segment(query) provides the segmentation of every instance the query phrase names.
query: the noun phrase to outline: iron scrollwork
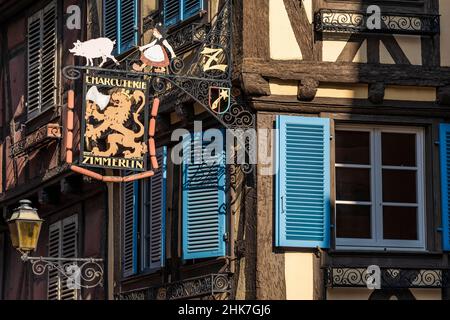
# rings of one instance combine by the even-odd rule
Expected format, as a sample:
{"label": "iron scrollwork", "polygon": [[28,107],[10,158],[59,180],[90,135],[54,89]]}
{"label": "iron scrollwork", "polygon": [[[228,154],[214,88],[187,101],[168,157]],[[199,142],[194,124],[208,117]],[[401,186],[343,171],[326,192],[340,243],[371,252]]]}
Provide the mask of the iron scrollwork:
{"label": "iron scrollwork", "polygon": [[[240,93],[235,90],[231,91],[230,105],[226,112],[220,113],[214,112],[210,106],[210,88],[232,88],[231,80],[232,76],[232,0],[227,0],[211,24],[200,25],[195,24],[182,28],[167,38],[174,43],[174,50],[182,50],[188,47],[191,48],[194,42],[197,46],[194,56],[189,65],[185,65],[184,61],[178,57],[173,59],[170,64],[168,73],[146,72],[137,72],[129,70],[129,66],[137,59],[138,52],[131,53],[129,57],[125,59],[120,67],[115,69],[75,66],[68,66],[63,69],[63,74],[68,80],[80,80],[83,74],[88,72],[103,75],[115,75],[145,79],[149,82],[150,96],[159,97],[164,101],[165,97],[182,92],[198,103],[225,128],[232,129],[246,129],[255,127],[255,116],[252,110],[245,104],[240,102]],[[254,169],[254,165],[244,164],[242,168],[244,172],[250,172]]]}
{"label": "iron scrollwork", "polygon": [[[381,267],[381,288],[386,289],[421,288],[450,288],[450,269],[417,268],[416,269],[404,268]],[[332,288],[339,287],[367,287],[367,282],[369,275],[366,268],[354,267],[328,267],[324,269],[325,275],[325,285]]]}
{"label": "iron scrollwork", "polygon": [[231,285],[230,276],[227,274],[210,274],[203,276],[184,280],[164,285],[164,286],[142,289],[124,293],[121,293],[115,297],[119,300],[174,300],[196,298],[208,296],[212,296],[219,294],[229,293],[231,289]]}
{"label": "iron scrollwork", "polygon": [[370,29],[367,24],[370,14],[362,11],[357,11],[329,9],[322,9],[315,14],[315,29],[317,32],[338,33],[358,33],[362,32],[373,33],[401,34],[420,35],[432,35],[440,33],[440,19],[439,15],[421,14],[413,14],[389,13],[383,12],[381,15],[381,29]]}
{"label": "iron scrollwork", "polygon": [[25,262],[30,262],[32,271],[35,275],[40,276],[44,275],[45,273],[53,270],[57,270],[61,276],[72,281],[74,287],[81,288],[92,288],[103,285],[103,276],[104,272],[102,264],[103,264],[103,259],[86,258],[60,258],[38,257],[30,257],[24,254],[21,259]]}

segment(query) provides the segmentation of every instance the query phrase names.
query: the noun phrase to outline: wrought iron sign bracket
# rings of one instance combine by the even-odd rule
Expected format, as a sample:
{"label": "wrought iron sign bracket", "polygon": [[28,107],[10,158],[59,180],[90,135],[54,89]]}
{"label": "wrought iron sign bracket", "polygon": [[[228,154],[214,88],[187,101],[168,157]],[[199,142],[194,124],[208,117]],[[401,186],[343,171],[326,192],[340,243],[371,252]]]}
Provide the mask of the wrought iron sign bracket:
{"label": "wrought iron sign bracket", "polygon": [[[99,151],[99,146],[90,147],[89,153],[96,155],[94,162],[87,165],[84,160],[80,165],[73,165],[74,91],[69,90],[67,125],[67,161],[73,171],[104,182],[128,182],[153,176],[158,164],[156,158],[154,137],[156,121],[160,99],[176,88],[193,99],[225,128],[232,129],[244,129],[254,127],[255,117],[251,110],[236,101],[232,93],[232,57],[231,53],[232,43],[232,0],[227,0],[211,24],[198,35],[190,29],[189,33],[192,41],[198,42],[199,46],[192,64],[185,66],[184,61],[175,55],[173,48],[164,37],[164,28],[160,23],[153,28],[154,41],[139,48],[141,52],[140,61],[131,58],[138,48],[125,57],[125,70],[101,68],[108,57],[119,66],[123,66],[123,61],[119,62],[110,54],[106,52],[102,55],[103,60],[99,67],[93,67],[92,56],[96,51],[92,49],[91,56],[87,54],[93,42],[100,42],[112,50],[114,42],[106,38],[89,40],[85,43],[77,41],[71,52],[80,55],[84,54],[87,60],[87,66],[66,66],[63,70],[63,74],[66,79],[74,81],[84,77],[85,84],[84,111],[86,113],[87,99],[92,110],[84,115],[82,128],[86,139],[81,139],[81,153],[84,158],[84,142],[99,138],[109,128],[115,130],[107,138],[108,151]],[[123,177],[111,176],[104,176],[84,167],[86,166],[119,169],[115,167],[96,164],[110,161],[100,157],[108,157],[112,149],[114,154],[128,152],[128,161],[135,161],[136,145],[143,155],[146,151],[141,147],[142,143],[126,137],[137,132],[123,126],[133,118],[131,106],[111,116],[120,104],[117,97],[113,99],[114,91],[105,91],[108,87],[115,90],[114,86],[106,85],[102,80],[98,86],[90,83],[87,91],[88,80],[94,78],[111,79],[125,79],[126,83],[138,82],[145,83],[145,87],[127,89],[127,85],[121,89],[122,96],[128,97],[128,103],[133,104],[131,97],[137,91],[146,92],[144,100],[153,99],[150,123],[146,119],[148,110],[140,108],[143,112],[138,116],[142,119],[138,122],[134,112],[134,120],[139,128],[145,120],[145,125],[149,124],[148,149],[153,170],[134,170],[143,172]],[[109,126],[105,123],[107,119],[120,118]],[[244,171],[251,171],[253,167],[249,165],[242,165]],[[134,151],[118,151],[128,147],[134,148]],[[88,119],[95,122],[86,125]],[[105,115],[105,110],[109,110],[109,116]],[[123,144],[127,139],[129,146]],[[132,64],[133,72],[128,68]],[[140,163],[147,163],[143,158]],[[98,140],[93,141],[98,146]],[[141,165],[142,169],[147,165]]]}

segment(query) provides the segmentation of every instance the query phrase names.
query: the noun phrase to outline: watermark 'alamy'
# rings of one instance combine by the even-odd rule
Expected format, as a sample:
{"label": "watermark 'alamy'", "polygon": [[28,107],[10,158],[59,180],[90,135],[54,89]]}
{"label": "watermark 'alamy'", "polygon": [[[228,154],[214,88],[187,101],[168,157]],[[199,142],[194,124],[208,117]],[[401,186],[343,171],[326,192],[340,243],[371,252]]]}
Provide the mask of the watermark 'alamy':
{"label": "watermark 'alamy'", "polygon": [[[229,129],[225,130],[215,129],[209,129],[203,132],[202,124],[199,120],[194,123],[194,132],[193,136],[187,129],[177,129],[172,133],[171,140],[180,142],[172,148],[171,159],[173,163],[179,165],[184,164],[200,164],[204,163],[210,165],[220,162],[239,165],[246,164],[254,165],[258,164],[258,170],[261,175],[272,175],[276,174],[277,170],[274,159],[274,150],[269,146],[273,146],[277,132],[277,129]],[[193,155],[190,157],[186,155]]]}

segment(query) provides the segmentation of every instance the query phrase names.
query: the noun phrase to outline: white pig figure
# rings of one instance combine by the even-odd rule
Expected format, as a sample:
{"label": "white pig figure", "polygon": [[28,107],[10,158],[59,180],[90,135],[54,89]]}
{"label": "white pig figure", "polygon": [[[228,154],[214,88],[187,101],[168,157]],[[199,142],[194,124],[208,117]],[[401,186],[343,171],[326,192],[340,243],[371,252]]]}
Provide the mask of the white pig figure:
{"label": "white pig figure", "polygon": [[102,62],[99,66],[100,68],[107,62],[107,58],[109,58],[119,65],[119,63],[112,54],[116,41],[113,41],[107,38],[99,38],[95,39],[92,39],[84,42],[78,41],[74,43],[74,48],[68,50],[76,56],[81,56],[86,58],[87,60],[86,66],[94,66],[93,59],[96,58],[102,58]]}

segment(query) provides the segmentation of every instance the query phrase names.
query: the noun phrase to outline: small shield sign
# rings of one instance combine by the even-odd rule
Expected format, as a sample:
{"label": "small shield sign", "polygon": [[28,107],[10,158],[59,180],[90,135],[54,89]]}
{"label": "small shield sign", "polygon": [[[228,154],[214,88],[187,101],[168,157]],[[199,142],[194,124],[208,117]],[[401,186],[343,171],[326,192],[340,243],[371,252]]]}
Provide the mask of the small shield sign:
{"label": "small shield sign", "polygon": [[227,112],[229,110],[231,102],[231,92],[230,88],[216,87],[210,87],[209,90],[209,106],[212,111],[218,114],[222,114]]}

